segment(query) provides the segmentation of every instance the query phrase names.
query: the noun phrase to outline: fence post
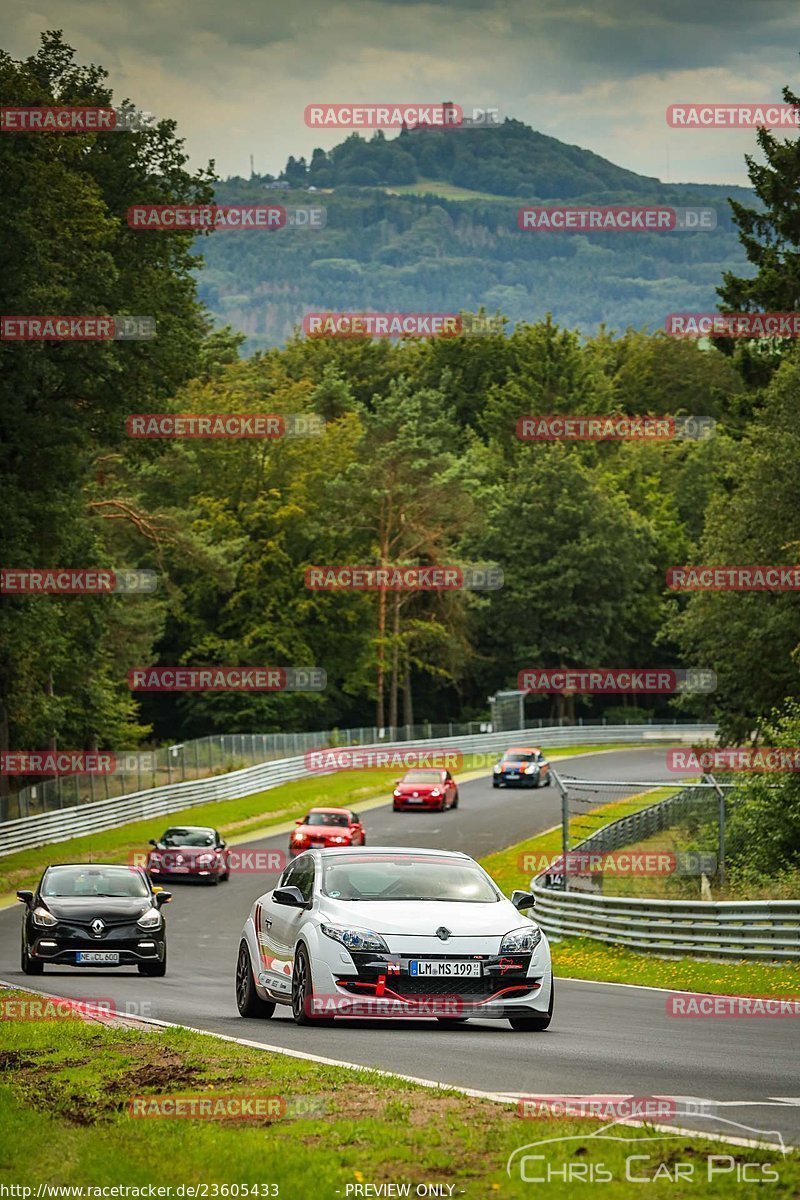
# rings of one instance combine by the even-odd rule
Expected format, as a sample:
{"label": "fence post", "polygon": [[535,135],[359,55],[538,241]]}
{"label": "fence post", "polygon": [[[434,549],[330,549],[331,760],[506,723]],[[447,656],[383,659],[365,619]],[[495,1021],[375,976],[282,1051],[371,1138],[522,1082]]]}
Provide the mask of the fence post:
{"label": "fence post", "polygon": [[717,794],[718,801],[718,884],[721,890],[725,885],[725,823],[726,819],[725,798],[724,792],[719,786],[713,774],[707,773],[702,777],[713,787]]}
{"label": "fence post", "polygon": [[568,862],[569,840],[569,797],[568,792],[558,772],[553,767],[552,776],[555,781],[561,796],[562,856],[563,890],[568,891]]}

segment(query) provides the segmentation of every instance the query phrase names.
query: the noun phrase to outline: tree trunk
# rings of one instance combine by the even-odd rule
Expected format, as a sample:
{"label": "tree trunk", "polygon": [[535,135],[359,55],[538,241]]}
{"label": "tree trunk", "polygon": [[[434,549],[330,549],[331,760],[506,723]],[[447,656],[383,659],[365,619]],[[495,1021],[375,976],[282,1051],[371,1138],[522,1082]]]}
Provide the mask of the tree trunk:
{"label": "tree trunk", "polygon": [[390,689],[389,724],[392,729],[396,729],[398,722],[399,663],[400,613],[400,595],[397,591],[393,597],[392,632],[392,663]]}
{"label": "tree trunk", "polygon": [[[9,750],[9,733],[8,710],[6,704],[0,700],[0,749],[4,752]],[[3,772],[0,776],[0,820],[6,821],[9,816],[9,777]]]}
{"label": "tree trunk", "polygon": [[410,727],[414,725],[413,696],[412,692],[410,662],[406,653],[404,659],[403,705],[403,718],[404,724]]}
{"label": "tree trunk", "polygon": [[382,589],[378,594],[378,630],[377,653],[376,694],[376,724],[380,730],[385,726],[384,675],[385,632],[386,624],[386,593]]}

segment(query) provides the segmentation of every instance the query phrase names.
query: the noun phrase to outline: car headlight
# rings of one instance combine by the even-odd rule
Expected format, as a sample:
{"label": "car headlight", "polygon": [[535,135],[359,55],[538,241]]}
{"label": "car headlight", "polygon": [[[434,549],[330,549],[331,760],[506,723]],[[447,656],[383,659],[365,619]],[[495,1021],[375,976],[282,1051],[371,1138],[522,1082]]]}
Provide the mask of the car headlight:
{"label": "car headlight", "polygon": [[524,774],[535,774],[538,770],[538,766],[534,764],[524,767]]}
{"label": "car headlight", "polygon": [[157,908],[150,908],[141,916],[137,922],[138,926],[144,929],[154,929],[160,926],[161,922],[161,914]]}
{"label": "car headlight", "polygon": [[321,931],[328,937],[339,942],[347,948],[353,950],[365,950],[389,952],[388,947],[382,937],[373,931],[321,924]]}
{"label": "car headlight", "polygon": [[441,793],[440,789],[436,788],[432,789],[430,793],[431,797],[439,797]]}
{"label": "car headlight", "polygon": [[538,926],[530,925],[515,929],[504,936],[501,942],[500,954],[530,952],[540,943],[542,936],[541,930]]}
{"label": "car headlight", "polygon": [[215,860],[215,856],[209,853],[200,855],[197,860],[198,864],[207,865],[213,864]]}
{"label": "car headlight", "polygon": [[54,926],[58,923],[57,920],[46,908],[39,906],[33,911],[33,920],[36,925],[49,927]]}
{"label": "car headlight", "polygon": [[496,764],[493,769],[493,773],[497,774],[501,773],[502,768],[500,764]]}
{"label": "car headlight", "polygon": [[399,789],[396,789],[393,794],[397,798],[401,797],[402,793]]}

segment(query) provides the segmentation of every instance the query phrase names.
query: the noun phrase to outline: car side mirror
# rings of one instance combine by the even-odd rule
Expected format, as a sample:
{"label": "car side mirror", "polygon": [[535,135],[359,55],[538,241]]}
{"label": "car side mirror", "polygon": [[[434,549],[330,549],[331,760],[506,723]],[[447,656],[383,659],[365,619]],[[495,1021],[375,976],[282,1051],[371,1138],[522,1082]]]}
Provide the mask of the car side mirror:
{"label": "car side mirror", "polygon": [[297,908],[306,908],[306,902],[299,888],[292,886],[287,886],[275,889],[272,894],[273,903],[280,905]]}
{"label": "car side mirror", "polygon": [[149,839],[148,844],[151,846],[156,847],[158,843],[157,843],[155,839]]}
{"label": "car side mirror", "polygon": [[32,903],[34,895],[33,891],[25,890],[20,890],[16,892],[17,899],[29,905]]}
{"label": "car side mirror", "polygon": [[218,849],[223,850],[227,848],[227,843],[223,841],[221,841],[218,845]]}
{"label": "car side mirror", "polygon": [[294,823],[298,826],[303,824],[303,819],[296,819]]}
{"label": "car side mirror", "polygon": [[155,894],[156,905],[160,908],[165,904],[172,901],[173,898],[172,893],[162,890]]}
{"label": "car side mirror", "polygon": [[513,890],[511,898],[511,903],[520,911],[536,906],[536,900],[534,895],[523,890]]}

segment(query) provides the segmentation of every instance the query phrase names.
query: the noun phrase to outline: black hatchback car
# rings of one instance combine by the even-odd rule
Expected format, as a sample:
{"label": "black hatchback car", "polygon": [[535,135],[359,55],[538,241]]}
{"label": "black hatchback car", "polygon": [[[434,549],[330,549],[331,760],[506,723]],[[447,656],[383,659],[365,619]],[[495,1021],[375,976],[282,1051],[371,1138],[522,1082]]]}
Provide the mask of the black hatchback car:
{"label": "black hatchback car", "polygon": [[170,892],[154,891],[143,869],[119,865],[79,864],[50,866],[45,871],[35,892],[18,890],[17,896],[26,906],[22,924],[21,969],[27,975],[41,975],[47,962],[56,966],[95,967],[137,966],[139,974],[164,977],[166,970],[166,928],[161,906],[172,898]]}

